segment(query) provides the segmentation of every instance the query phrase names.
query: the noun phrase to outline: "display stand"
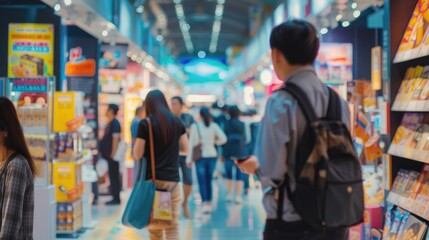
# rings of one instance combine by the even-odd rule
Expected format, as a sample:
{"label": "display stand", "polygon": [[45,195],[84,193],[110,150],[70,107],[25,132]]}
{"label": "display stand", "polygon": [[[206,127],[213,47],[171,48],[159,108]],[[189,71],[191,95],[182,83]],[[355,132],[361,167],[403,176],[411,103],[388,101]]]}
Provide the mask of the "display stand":
{"label": "display stand", "polygon": [[[35,162],[39,174],[35,176],[34,233],[34,239],[44,239],[48,240],[55,239],[55,227],[56,223],[55,218],[56,211],[55,192],[55,188],[52,184],[52,178],[50,170],[52,163],[51,149],[53,137],[52,130],[52,102],[53,92],[55,88],[55,79],[51,77],[35,77],[33,78],[8,78],[6,84],[6,91],[7,95],[15,105],[17,109],[18,117],[23,128],[24,134],[31,154]],[[44,221],[40,221],[40,219],[48,219]]]}
{"label": "display stand", "polygon": [[56,226],[57,234],[68,235],[75,237],[82,232],[83,226],[83,207],[84,205],[82,197],[84,190],[84,184],[82,175],[83,171],[83,166],[87,159],[84,158],[84,140],[79,130],[84,125],[83,93],[79,92],[55,92],[54,97],[54,120],[53,129],[55,133],[53,172],[53,183],[56,187],[57,214],[56,216],[57,222]]}
{"label": "display stand", "polygon": [[[427,4],[420,0],[403,1],[399,0],[389,0],[385,4],[389,14],[389,20],[386,25],[390,27],[384,30],[390,38],[385,43],[386,54],[390,54],[390,62],[386,68],[390,77],[390,87],[388,91],[392,108],[390,112],[390,128],[392,136],[392,142],[389,148],[391,159],[386,167],[389,171],[386,175],[390,177],[389,191],[387,198],[386,220],[392,214],[395,209],[410,215],[409,219],[405,226],[410,222],[417,226],[421,225],[420,229],[423,233],[429,223],[427,190],[429,173],[426,165],[429,161],[429,116],[428,100],[424,89],[429,89],[429,66],[429,56],[425,50],[428,46],[429,34],[428,23],[425,16],[429,10]],[[415,239],[421,239],[419,234]]]}

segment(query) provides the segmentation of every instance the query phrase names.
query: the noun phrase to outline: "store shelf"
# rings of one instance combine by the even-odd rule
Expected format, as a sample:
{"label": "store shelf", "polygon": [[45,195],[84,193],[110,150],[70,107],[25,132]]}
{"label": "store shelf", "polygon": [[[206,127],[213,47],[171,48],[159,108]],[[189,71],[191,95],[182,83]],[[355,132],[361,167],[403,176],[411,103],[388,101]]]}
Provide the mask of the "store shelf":
{"label": "store shelf", "polygon": [[57,230],[56,233],[58,234],[67,235],[71,235],[81,233],[83,229],[81,227],[81,229],[73,231]]}
{"label": "store shelf", "polygon": [[413,101],[401,102],[397,102],[395,101],[392,107],[392,111],[412,112],[429,112],[429,101]]}
{"label": "store shelf", "polygon": [[404,146],[400,146],[392,144],[389,149],[388,153],[391,155],[399,157],[405,158],[416,161],[425,163],[429,163],[429,152],[427,151],[420,151],[410,148]]}
{"label": "store shelf", "polygon": [[[394,201],[386,200],[394,205],[401,208],[413,214],[414,215],[419,217],[427,221],[429,221],[429,216],[426,216],[426,214],[424,214],[415,210],[415,208],[419,208],[421,205],[417,200],[407,199],[404,201],[406,202],[404,205],[403,201],[405,200],[399,201]],[[396,194],[394,193],[389,193],[392,194]],[[389,196],[390,198],[390,195]],[[409,207],[410,206],[412,207]],[[419,207],[416,207],[417,206]]]}
{"label": "store shelf", "polygon": [[427,60],[425,59],[429,57],[428,53],[423,55],[418,54],[414,56],[407,59],[404,59],[393,61],[393,64],[402,64],[410,62],[417,60],[424,60],[422,59]]}

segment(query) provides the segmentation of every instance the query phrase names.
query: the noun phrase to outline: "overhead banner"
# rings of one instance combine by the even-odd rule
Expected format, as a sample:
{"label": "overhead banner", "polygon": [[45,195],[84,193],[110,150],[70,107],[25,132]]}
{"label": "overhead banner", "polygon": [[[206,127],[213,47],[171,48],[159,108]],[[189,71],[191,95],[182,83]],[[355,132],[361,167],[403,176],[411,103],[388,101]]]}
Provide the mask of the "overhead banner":
{"label": "overhead banner", "polygon": [[8,51],[8,77],[25,77],[48,76],[53,76],[53,71],[54,31],[54,26],[51,24],[31,24],[25,23],[21,24],[15,23],[11,23],[9,26]]}

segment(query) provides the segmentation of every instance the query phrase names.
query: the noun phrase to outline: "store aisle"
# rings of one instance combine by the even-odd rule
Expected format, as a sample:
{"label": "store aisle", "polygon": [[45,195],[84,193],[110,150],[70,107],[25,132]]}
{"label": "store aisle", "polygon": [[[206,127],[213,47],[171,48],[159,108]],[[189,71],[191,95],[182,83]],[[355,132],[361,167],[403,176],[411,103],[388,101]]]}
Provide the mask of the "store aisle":
{"label": "store aisle", "polygon": [[[235,239],[248,240],[257,240],[262,239],[262,232],[264,225],[265,214],[261,203],[261,191],[258,189],[251,191],[242,205],[227,203],[225,199],[226,192],[215,186],[214,212],[210,215],[204,215],[196,204],[191,204],[191,209],[194,216],[192,220],[181,219],[180,223],[181,227],[182,240],[231,240]],[[104,202],[109,200],[109,197],[101,198],[99,205],[93,208],[93,218],[99,221],[95,230],[88,230],[78,239],[91,240],[128,240],[141,239],[145,240],[149,239],[146,230],[136,230],[125,227],[120,222],[120,218],[124,208],[125,202],[119,207],[109,207],[104,205]],[[124,200],[129,193],[125,193],[121,196]],[[218,181],[217,186],[222,186],[223,181]]]}

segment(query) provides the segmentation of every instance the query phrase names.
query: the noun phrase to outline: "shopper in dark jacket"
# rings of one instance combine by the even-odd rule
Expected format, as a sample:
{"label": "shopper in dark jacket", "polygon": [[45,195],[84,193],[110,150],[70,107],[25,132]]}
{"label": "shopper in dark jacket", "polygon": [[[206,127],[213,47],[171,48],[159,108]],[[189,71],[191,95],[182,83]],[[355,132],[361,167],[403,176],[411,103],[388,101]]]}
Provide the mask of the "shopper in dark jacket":
{"label": "shopper in dark jacket", "polygon": [[243,158],[246,153],[246,132],[245,125],[239,118],[241,114],[240,110],[237,106],[233,106],[229,108],[230,119],[226,121],[224,129],[227,136],[227,143],[223,147],[223,155],[225,163],[226,176],[227,180],[227,188],[228,192],[227,201],[232,201],[233,199],[232,188],[233,190],[233,182],[235,179],[235,190],[236,194],[235,199],[236,203],[242,203],[241,193],[243,192],[244,178],[243,174],[234,163],[233,158]]}
{"label": "shopper in dark jacket", "polygon": [[0,175],[1,179],[0,183],[0,199],[1,203],[0,208],[1,217],[0,228],[0,239],[33,239],[33,225],[34,203],[34,181],[33,177],[36,171],[36,167],[28,149],[20,123],[14,106],[12,102],[6,98],[0,96]]}

